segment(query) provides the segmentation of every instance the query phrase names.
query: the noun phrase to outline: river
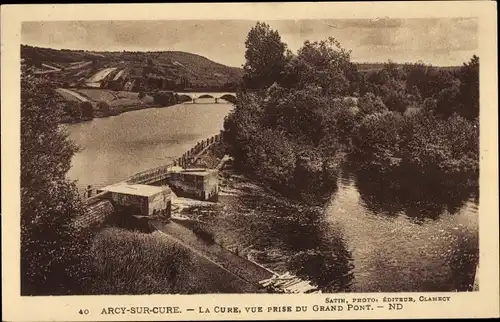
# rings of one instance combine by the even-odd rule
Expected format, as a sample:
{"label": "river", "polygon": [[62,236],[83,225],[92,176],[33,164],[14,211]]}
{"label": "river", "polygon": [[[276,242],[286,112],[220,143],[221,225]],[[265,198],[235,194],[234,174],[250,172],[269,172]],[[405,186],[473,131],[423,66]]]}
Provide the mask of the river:
{"label": "river", "polygon": [[[470,289],[478,257],[478,201],[466,193],[452,194],[451,198],[432,194],[430,198],[408,200],[396,191],[388,191],[384,185],[374,185],[370,178],[365,178],[354,169],[347,167],[340,172],[335,192],[324,208],[318,210],[299,207],[281,198],[273,196],[255,187],[242,194],[222,194],[218,203],[209,210],[200,210],[197,214],[211,223],[217,239],[227,245],[234,245],[268,267],[281,272],[289,271],[313,282],[326,292],[348,292],[457,291]],[[68,177],[78,180],[79,188],[91,184],[98,186],[122,180],[136,172],[164,164],[185,151],[198,141],[217,133],[221,129],[224,118],[231,109],[229,104],[211,104],[209,99],[205,105],[201,99],[198,104],[182,104],[166,108],[139,110],[108,118],[68,126],[70,137],[84,149],[74,157]]]}
{"label": "river", "polygon": [[71,169],[68,173],[68,177],[73,180],[77,180],[78,189],[83,190],[88,184],[96,188],[121,181],[140,171],[167,164],[188,150],[200,140],[205,139],[219,133],[222,128],[223,120],[232,108],[231,104],[223,103],[213,104],[213,99],[198,99],[196,104],[187,103],[161,108],[154,108],[132,111],[106,118],[97,118],[90,121],[66,126],[70,137],[82,150],[73,157]]}

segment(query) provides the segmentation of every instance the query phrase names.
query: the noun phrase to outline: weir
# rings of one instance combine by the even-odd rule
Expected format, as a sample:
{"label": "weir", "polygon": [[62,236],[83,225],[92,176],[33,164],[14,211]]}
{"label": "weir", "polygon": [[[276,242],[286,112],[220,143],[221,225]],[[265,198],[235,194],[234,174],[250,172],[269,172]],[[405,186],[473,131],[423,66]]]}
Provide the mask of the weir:
{"label": "weir", "polygon": [[[169,185],[176,194],[185,195],[189,198],[211,201],[216,200],[219,192],[218,183],[218,170],[226,162],[232,159],[228,155],[224,156],[215,169],[187,169],[183,168],[192,164],[213,145],[221,141],[222,132],[208,139],[201,141],[170,164],[140,172],[122,182],[102,188],[96,195],[90,197],[92,189],[86,189],[85,195],[89,197],[84,200],[86,209],[85,214],[76,219],[74,225],[80,228],[99,226],[125,203],[136,195],[147,198],[139,205],[149,209],[145,212],[150,213],[149,207],[154,206],[146,194],[138,192],[123,195],[123,190],[146,187],[161,189],[159,186]],[[195,232],[204,224],[201,222],[176,215],[172,217],[170,213],[166,216],[172,219],[167,223],[161,223],[155,215],[151,217],[152,226],[157,230],[176,240],[185,247],[206,258],[211,263],[221,267],[229,273],[237,276],[244,281],[252,284],[258,289],[276,293],[321,293],[318,289],[310,283],[288,273],[281,275],[257,263],[250,258],[241,256],[237,249],[232,251],[213,241],[206,241]],[[168,207],[169,211],[177,206]]]}
{"label": "weir", "polygon": [[[193,173],[186,168],[193,163],[214,144],[219,143],[222,137],[222,132],[207,139],[200,141],[192,148],[169,164],[137,173],[124,181],[110,186],[133,184],[152,185],[169,185],[172,174],[175,174],[175,179],[173,183],[173,191],[181,194],[185,192],[196,199],[207,200],[216,199],[218,192],[218,185],[217,170],[203,169],[211,173],[210,177],[214,177],[213,171],[215,174],[215,179],[208,182],[197,180],[194,178],[201,176],[197,173]],[[85,214],[75,220],[75,225],[82,226],[93,226],[103,222],[106,218],[110,216],[109,206],[102,206],[105,204],[110,204],[111,193],[102,189],[92,196],[93,189],[88,187],[84,194],[86,198],[84,202],[86,209]]]}

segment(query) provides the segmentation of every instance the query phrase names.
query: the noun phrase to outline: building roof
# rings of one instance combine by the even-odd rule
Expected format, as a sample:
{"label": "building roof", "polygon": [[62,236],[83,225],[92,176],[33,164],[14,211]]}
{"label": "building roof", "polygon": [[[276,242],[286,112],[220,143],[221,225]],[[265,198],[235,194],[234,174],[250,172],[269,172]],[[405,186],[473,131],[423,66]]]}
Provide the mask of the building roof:
{"label": "building roof", "polygon": [[112,192],[117,193],[132,195],[143,196],[149,197],[165,191],[171,192],[170,188],[166,186],[154,186],[150,185],[136,184],[119,183],[113,185],[107,186],[100,189],[100,190]]}

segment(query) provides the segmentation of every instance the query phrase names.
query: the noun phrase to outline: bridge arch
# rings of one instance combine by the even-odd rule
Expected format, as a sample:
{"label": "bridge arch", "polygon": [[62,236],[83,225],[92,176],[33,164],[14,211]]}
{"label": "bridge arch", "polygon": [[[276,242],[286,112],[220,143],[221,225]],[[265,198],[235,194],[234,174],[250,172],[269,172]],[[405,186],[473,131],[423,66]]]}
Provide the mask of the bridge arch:
{"label": "bridge arch", "polygon": [[177,98],[179,103],[188,102],[192,101],[193,98],[189,95],[181,93],[179,93],[178,95],[177,93]]}
{"label": "bridge arch", "polygon": [[226,93],[228,94],[225,94],[221,96],[220,97],[220,98],[225,100],[230,103],[235,104],[237,99],[236,96],[237,95]]}
{"label": "bridge arch", "polygon": [[203,99],[210,98],[215,99],[216,104],[221,98],[230,103],[235,104],[236,100],[236,93],[224,92],[220,93],[198,92],[181,92],[177,93],[179,103],[187,102],[191,102],[195,103],[197,99]]}

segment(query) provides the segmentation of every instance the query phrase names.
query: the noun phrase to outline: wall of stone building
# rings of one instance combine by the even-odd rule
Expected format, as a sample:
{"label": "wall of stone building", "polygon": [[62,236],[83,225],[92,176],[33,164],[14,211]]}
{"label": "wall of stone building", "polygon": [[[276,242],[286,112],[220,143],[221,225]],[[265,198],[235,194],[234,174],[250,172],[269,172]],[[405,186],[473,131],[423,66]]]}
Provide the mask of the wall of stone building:
{"label": "wall of stone building", "polygon": [[113,214],[114,208],[110,200],[102,200],[90,205],[87,205],[86,209],[85,214],[75,219],[74,225],[79,228],[86,228],[94,226],[98,226],[102,224],[107,218]]}

